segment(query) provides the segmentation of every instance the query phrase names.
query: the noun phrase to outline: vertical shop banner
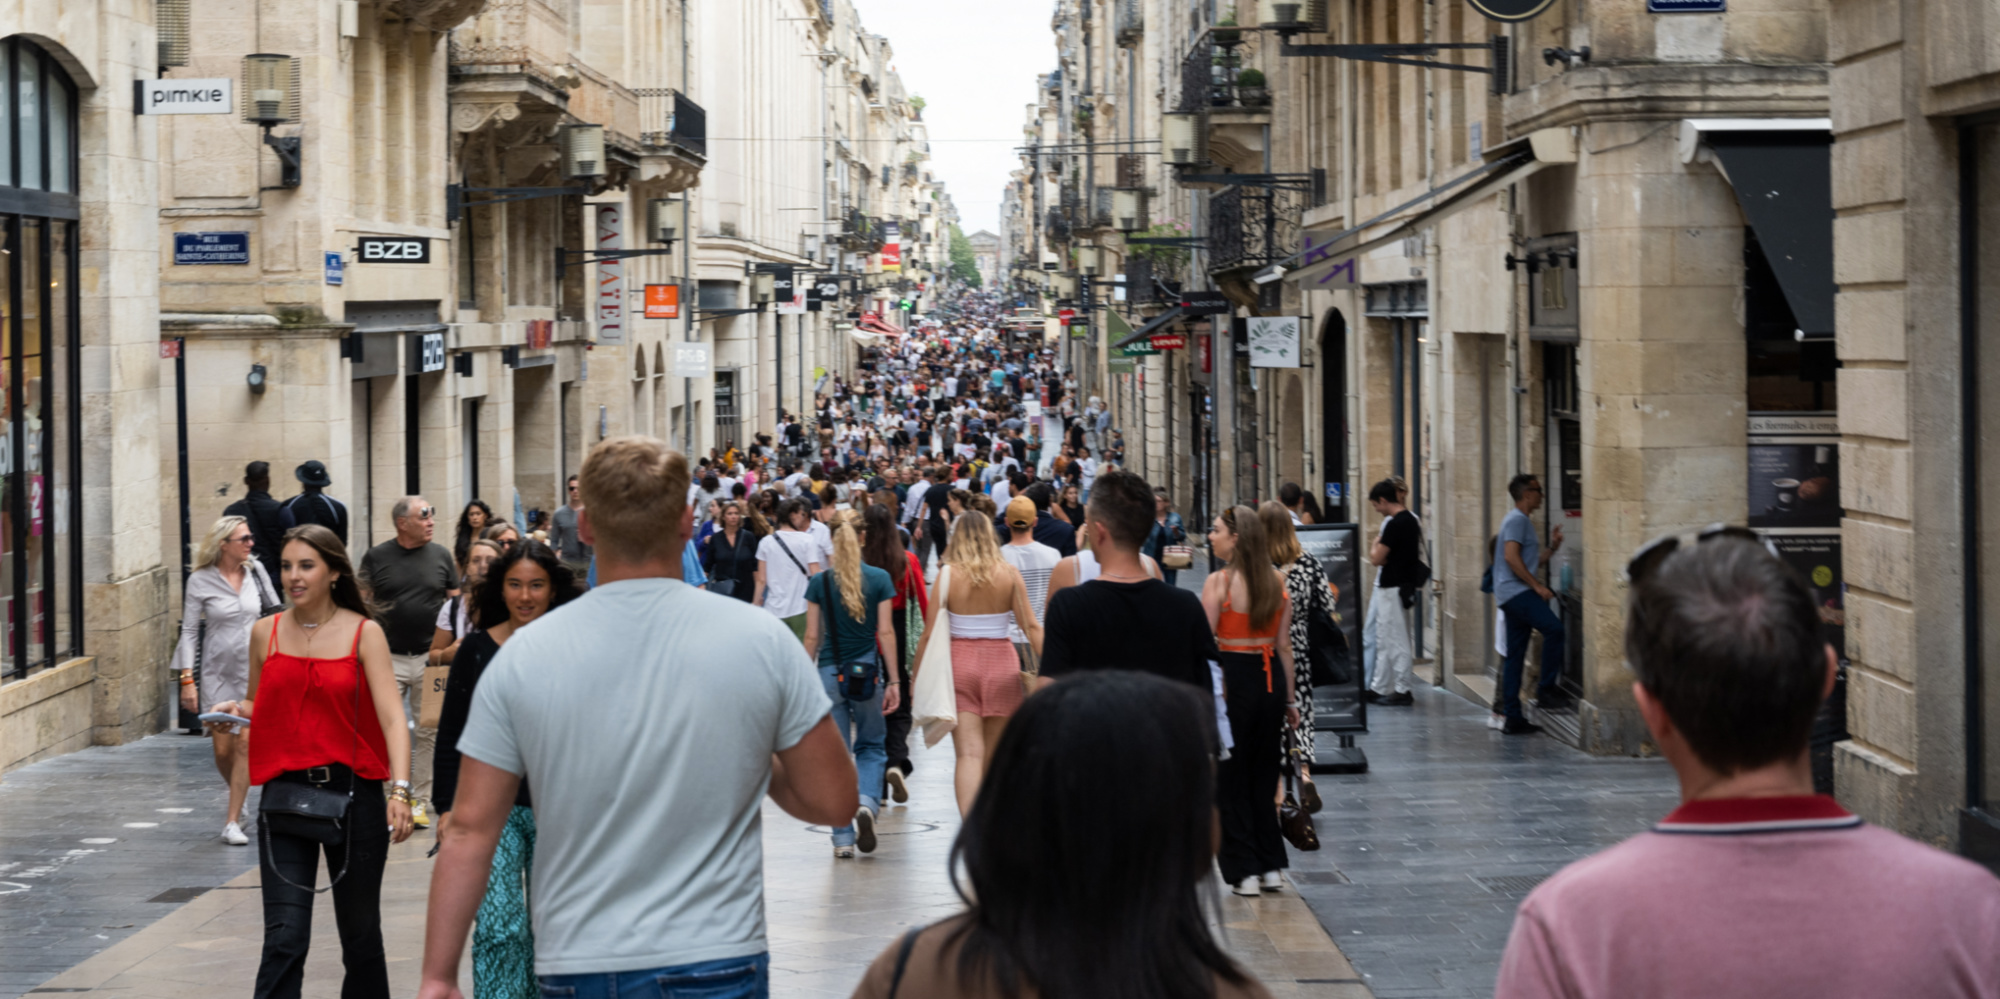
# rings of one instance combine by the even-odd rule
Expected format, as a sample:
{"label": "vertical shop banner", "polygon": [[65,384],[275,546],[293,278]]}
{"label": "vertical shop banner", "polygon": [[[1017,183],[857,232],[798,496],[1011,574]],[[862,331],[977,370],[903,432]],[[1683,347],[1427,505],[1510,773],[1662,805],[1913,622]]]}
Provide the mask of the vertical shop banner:
{"label": "vertical shop banner", "polygon": [[546,349],[552,345],[554,320],[527,320],[526,325],[526,346],[530,349]]}
{"label": "vertical shop banner", "polygon": [[1349,523],[1298,526],[1295,530],[1304,553],[1318,559],[1334,594],[1334,621],[1340,634],[1332,661],[1335,684],[1329,687],[1315,687],[1312,693],[1315,709],[1314,730],[1321,732],[1367,731],[1365,709],[1361,697],[1365,681],[1362,668],[1362,616],[1360,598],[1361,566],[1360,525]]}
{"label": "vertical shop banner", "polygon": [[1268,317],[1249,317],[1245,323],[1248,352],[1251,367],[1276,368],[1297,368],[1301,366],[1300,343],[1301,320],[1297,317],[1272,316]]}
{"label": "vertical shop banner", "polygon": [[[596,308],[596,343],[608,345],[621,345],[626,342],[625,261],[616,259],[598,261]],[[597,205],[596,226],[596,249],[601,252],[623,250],[623,205]]]}
{"label": "vertical shop banner", "polygon": [[898,224],[890,222],[884,224],[884,243],[880,253],[880,271],[886,273],[899,273],[901,269],[900,233]]}

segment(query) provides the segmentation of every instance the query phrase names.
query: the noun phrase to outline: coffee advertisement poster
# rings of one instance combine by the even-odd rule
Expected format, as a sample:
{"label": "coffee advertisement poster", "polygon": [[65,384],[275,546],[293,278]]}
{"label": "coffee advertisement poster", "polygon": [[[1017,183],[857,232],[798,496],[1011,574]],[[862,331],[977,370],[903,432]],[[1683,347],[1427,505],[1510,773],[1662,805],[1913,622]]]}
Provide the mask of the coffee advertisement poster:
{"label": "coffee advertisement poster", "polygon": [[1753,528],[1838,528],[1843,514],[1839,501],[1839,431],[1836,413],[1764,413],[1752,413],[1749,420],[1748,455],[1748,525]]}

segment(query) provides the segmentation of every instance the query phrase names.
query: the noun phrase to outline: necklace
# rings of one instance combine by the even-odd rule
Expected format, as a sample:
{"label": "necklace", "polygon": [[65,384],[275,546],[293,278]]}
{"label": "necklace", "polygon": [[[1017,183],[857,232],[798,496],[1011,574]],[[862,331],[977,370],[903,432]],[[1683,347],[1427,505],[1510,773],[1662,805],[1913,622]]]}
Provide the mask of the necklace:
{"label": "necklace", "polygon": [[303,629],[310,632],[320,627],[330,621],[332,617],[338,614],[338,609],[337,607],[333,615],[329,615],[329,618],[316,622],[306,622],[300,616],[295,613],[294,618],[295,622]]}

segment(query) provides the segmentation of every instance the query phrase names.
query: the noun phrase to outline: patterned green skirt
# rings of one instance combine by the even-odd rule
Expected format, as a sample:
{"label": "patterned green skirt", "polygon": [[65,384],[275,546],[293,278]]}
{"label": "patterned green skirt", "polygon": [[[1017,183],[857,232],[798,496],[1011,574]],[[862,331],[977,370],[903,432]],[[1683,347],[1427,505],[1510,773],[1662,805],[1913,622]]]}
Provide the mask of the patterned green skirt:
{"label": "patterned green skirt", "polygon": [[535,956],[528,897],[529,878],[532,867],[536,830],[533,809],[516,806],[511,812],[496,847],[487,889],[477,913],[472,945],[475,999],[539,999],[540,991],[534,969]]}

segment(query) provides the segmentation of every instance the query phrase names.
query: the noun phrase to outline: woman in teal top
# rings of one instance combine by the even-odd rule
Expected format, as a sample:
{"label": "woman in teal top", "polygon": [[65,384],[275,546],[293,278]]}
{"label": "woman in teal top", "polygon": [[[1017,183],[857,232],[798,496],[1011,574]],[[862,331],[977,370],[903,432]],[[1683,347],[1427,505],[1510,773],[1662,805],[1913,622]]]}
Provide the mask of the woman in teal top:
{"label": "woman in teal top", "polygon": [[887,762],[885,716],[898,706],[899,667],[892,615],[895,585],[886,571],[863,563],[857,527],[859,515],[847,510],[835,520],[833,568],[813,576],[807,585],[805,647],[817,654],[818,667],[832,704],[832,718],[840,731],[849,735],[849,747],[855,758],[860,801],[854,822],[832,832],[835,858],[852,858],[857,850],[869,854],[876,847],[875,820]]}

